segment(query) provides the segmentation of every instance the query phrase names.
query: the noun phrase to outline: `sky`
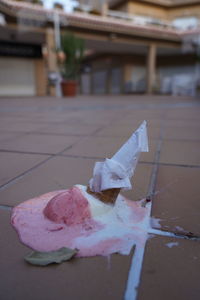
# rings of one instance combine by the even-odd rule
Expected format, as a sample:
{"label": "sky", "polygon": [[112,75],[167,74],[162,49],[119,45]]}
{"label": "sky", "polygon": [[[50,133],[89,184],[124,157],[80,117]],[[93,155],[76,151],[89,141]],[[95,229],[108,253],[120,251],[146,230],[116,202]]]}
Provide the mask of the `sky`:
{"label": "sky", "polygon": [[45,7],[49,9],[53,7],[53,5],[55,2],[58,3],[62,4],[64,6],[64,10],[67,12],[68,12],[72,11],[74,6],[76,6],[77,2],[78,1],[72,0],[42,0],[44,4],[44,8]]}

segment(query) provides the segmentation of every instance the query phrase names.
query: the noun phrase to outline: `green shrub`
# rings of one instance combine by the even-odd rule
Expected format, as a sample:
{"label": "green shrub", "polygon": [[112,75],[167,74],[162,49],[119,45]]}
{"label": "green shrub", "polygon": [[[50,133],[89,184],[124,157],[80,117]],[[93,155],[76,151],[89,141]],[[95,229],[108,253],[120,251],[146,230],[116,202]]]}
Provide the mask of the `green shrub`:
{"label": "green shrub", "polygon": [[67,32],[66,33],[62,35],[61,40],[62,51],[65,53],[66,57],[65,61],[62,63],[61,68],[61,73],[64,79],[73,79],[71,80],[77,79],[78,75],[79,75],[80,71],[81,62],[84,56],[85,44],[83,39],[81,38],[76,37],[73,33]]}

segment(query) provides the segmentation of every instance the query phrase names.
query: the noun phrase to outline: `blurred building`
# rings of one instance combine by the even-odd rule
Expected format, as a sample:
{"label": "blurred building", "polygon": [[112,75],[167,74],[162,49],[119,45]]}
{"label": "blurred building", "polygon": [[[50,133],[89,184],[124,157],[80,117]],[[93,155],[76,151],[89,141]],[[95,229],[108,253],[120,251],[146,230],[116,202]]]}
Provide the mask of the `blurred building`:
{"label": "blurred building", "polygon": [[[55,10],[59,16],[61,31],[68,30],[85,39],[87,48],[80,81],[80,92],[85,94],[128,93],[151,93],[196,94],[200,72],[197,56],[200,49],[200,0],[124,0],[98,1],[82,0],[74,13],[70,13],[60,10]],[[56,57],[54,27],[55,9],[47,9],[40,5],[20,1],[0,0],[0,95],[55,95],[55,87],[50,75],[54,75],[58,69]]]}
{"label": "blurred building", "polygon": [[[90,86],[94,93],[124,93],[157,92],[179,94],[195,94],[195,90],[200,77],[200,71],[197,56],[199,51],[200,17],[200,0],[113,0],[107,1],[101,0],[97,1],[81,0],[79,9],[91,13],[96,9],[105,17],[105,16],[116,22],[116,28],[114,23],[113,25],[112,32],[105,42],[99,39],[87,40],[87,44],[93,51],[93,57],[89,58],[88,62],[91,67],[92,73],[92,80],[90,80]],[[121,36],[122,26],[129,23],[132,27],[128,34]],[[85,81],[89,81],[85,74]]]}

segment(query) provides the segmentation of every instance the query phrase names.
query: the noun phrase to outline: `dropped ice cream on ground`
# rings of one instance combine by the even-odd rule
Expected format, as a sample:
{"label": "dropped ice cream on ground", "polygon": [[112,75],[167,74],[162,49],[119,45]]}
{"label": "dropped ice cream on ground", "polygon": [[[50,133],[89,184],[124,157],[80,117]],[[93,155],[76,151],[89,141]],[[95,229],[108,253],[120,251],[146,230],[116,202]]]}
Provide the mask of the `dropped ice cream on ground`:
{"label": "dropped ice cream on ground", "polygon": [[[141,201],[131,201],[119,195],[114,206],[100,201],[91,195],[87,193],[85,186],[75,186],[69,191],[58,191],[56,195],[52,197],[52,193],[48,193],[34,199],[26,201],[14,208],[12,215],[12,223],[19,233],[20,240],[34,250],[46,252],[56,250],[62,247],[66,247],[79,250],[78,256],[84,256],[107,255],[114,253],[128,254],[134,244],[138,244],[143,245],[149,223],[149,207],[141,207]],[[71,207],[71,200],[69,196],[70,193],[75,198],[88,204],[84,208],[84,215],[82,209],[76,210],[76,206]],[[65,199],[59,206],[56,200],[61,198],[62,194]],[[70,218],[75,214],[75,218]],[[61,208],[64,203],[64,209]]]}
{"label": "dropped ice cream on ground", "polygon": [[134,173],[141,151],[148,152],[148,144],[146,126],[145,120],[136,131],[111,159],[107,159],[103,162],[96,163],[94,168],[93,177],[90,181],[89,186],[90,192],[85,186],[77,185],[68,190],[56,191],[48,193],[22,203],[15,207],[12,212],[11,222],[16,229],[22,242],[35,250],[48,252],[64,247],[79,249],[78,256],[108,255],[114,253],[129,254],[131,249],[135,244],[139,247],[143,247],[146,240],[149,224],[150,204],[142,205],[143,201],[132,201],[127,199],[120,194],[116,197],[116,201],[109,201],[106,204],[97,197],[105,192],[112,191],[107,196],[121,189],[131,189],[131,184],[130,179]]}

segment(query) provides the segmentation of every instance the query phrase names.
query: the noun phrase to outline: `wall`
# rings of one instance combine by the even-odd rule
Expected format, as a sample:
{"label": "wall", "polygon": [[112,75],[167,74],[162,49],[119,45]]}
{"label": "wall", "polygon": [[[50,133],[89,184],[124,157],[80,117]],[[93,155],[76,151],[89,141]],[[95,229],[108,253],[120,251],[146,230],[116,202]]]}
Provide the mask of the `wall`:
{"label": "wall", "polygon": [[152,4],[142,3],[138,3],[129,1],[129,2],[117,7],[117,10],[127,12],[133,14],[161,19],[164,20],[172,20],[178,17],[189,16],[196,16],[200,18],[200,3],[194,5],[182,7],[170,8],[156,6]]}
{"label": "wall", "polygon": [[112,94],[120,94],[122,91],[122,68],[118,67],[116,67],[112,69],[110,73],[111,78],[110,79],[110,87],[109,92]]}
{"label": "wall", "polygon": [[193,65],[188,65],[176,66],[170,65],[172,66],[160,66],[157,71],[158,71],[160,78],[169,77],[173,77],[171,76],[185,74],[192,76],[190,77],[193,77],[195,73],[195,66]]}
{"label": "wall", "polygon": [[145,92],[146,90],[146,84],[147,70],[145,65],[135,65],[133,68],[131,76],[132,86],[132,92]]}
{"label": "wall", "polygon": [[164,94],[184,95],[191,95],[191,96],[195,95],[196,77],[196,66],[192,65],[188,65],[176,66],[170,65],[172,66],[159,67],[157,71],[158,71],[159,77],[159,91]]}
{"label": "wall", "polygon": [[121,68],[121,63],[118,58],[119,57],[116,58],[113,54],[112,58],[110,55],[104,55],[104,56],[94,59],[91,64],[92,68],[91,77],[92,75],[91,81],[92,81],[91,85],[92,93],[97,94],[114,93],[120,93],[122,84],[121,81],[122,81]]}
{"label": "wall", "polygon": [[80,85],[80,87],[81,91],[80,89],[81,94],[90,94],[91,92],[91,73],[85,73],[81,74]]}
{"label": "wall", "polygon": [[144,62],[138,63],[137,60],[133,63],[129,63],[124,66],[124,92],[126,93],[130,93],[135,92],[142,93],[146,91],[146,64],[145,66]]}
{"label": "wall", "polygon": [[192,5],[189,7],[190,6],[175,8],[173,8],[169,10],[169,19],[172,20],[178,17],[191,16],[195,16],[199,18],[200,18],[200,4],[196,4],[198,5]]}
{"label": "wall", "polygon": [[118,6],[117,5],[117,9],[116,7],[115,10],[125,12],[129,12],[129,4],[127,3],[123,3],[125,4],[122,4]]}
{"label": "wall", "polygon": [[124,82],[127,82],[131,80],[131,77],[133,66],[132,64],[128,64],[124,65]]}
{"label": "wall", "polygon": [[141,3],[129,2],[128,7],[128,12],[134,14],[138,15],[151,17],[161,19],[168,19],[168,13],[167,9],[160,7],[154,5]]}
{"label": "wall", "polygon": [[35,70],[34,64],[36,62],[32,59],[21,58],[7,57],[0,57],[0,95],[15,96],[32,96],[36,95]]}

